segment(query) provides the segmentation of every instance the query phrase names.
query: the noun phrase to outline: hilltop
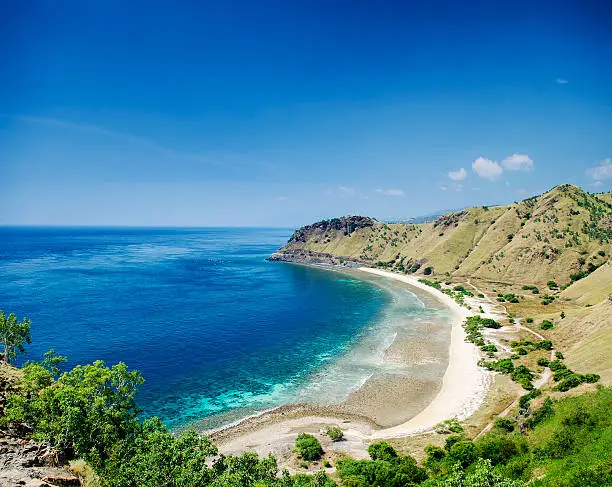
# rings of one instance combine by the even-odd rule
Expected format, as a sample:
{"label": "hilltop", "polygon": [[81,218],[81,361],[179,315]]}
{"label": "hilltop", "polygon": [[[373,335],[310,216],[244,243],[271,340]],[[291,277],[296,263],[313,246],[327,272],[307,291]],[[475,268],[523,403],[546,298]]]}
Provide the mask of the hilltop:
{"label": "hilltop", "polygon": [[433,222],[417,224],[394,223],[386,224],[369,217],[353,216],[323,221],[301,228],[295,232],[286,245],[273,256],[273,260],[299,260],[305,256],[322,261],[328,256],[369,266],[381,267],[398,272],[450,277],[469,277],[508,283],[544,285],[551,279],[562,285],[586,276],[606,261],[612,249],[612,194],[593,195],[573,185],[561,185],[539,196],[532,197],[506,206],[474,207],[442,215]]}

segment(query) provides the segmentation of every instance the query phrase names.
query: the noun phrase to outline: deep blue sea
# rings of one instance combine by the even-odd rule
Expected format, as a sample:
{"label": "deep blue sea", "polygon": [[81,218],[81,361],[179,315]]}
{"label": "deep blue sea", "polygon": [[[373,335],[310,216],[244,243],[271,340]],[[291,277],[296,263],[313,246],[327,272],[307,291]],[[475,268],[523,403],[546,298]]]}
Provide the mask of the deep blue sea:
{"label": "deep blue sea", "polygon": [[[50,348],[69,358],[68,366],[102,360],[110,365],[121,361],[142,372],[146,380],[137,398],[144,415],[157,415],[172,428],[207,417],[211,428],[268,408],[295,401],[337,401],[372,375],[375,359],[393,339],[392,329],[377,334],[375,341],[366,339],[382,324],[395,295],[372,280],[357,279],[349,274],[290,264],[268,262],[264,259],[286,241],[292,231],[280,229],[163,229],[0,228],[0,309],[32,319],[32,343],[25,358],[38,360]],[[418,312],[424,307],[415,299],[404,303],[405,312]],[[365,344],[359,353],[354,352],[357,343]]]}

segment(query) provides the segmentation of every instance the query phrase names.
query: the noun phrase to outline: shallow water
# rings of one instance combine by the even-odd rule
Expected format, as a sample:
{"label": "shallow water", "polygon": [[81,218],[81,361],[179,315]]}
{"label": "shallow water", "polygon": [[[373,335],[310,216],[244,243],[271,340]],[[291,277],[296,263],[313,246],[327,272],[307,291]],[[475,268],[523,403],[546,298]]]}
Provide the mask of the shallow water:
{"label": "shallow water", "polygon": [[[171,427],[208,417],[206,426],[212,428],[256,412],[291,402],[339,402],[369,377],[386,372],[441,377],[445,365],[419,366],[396,365],[383,361],[385,351],[399,333],[417,340],[425,335],[418,323],[444,318],[446,310],[382,279],[295,265],[266,262],[264,258],[285,242],[291,230],[267,229],[4,229],[0,229],[0,309],[31,317],[33,342],[26,358],[39,359],[50,347],[69,357],[69,366],[101,359],[111,365],[120,361],[142,371],[146,381],[137,398],[144,415],[157,415]],[[443,330],[433,339],[443,350],[448,336]]]}

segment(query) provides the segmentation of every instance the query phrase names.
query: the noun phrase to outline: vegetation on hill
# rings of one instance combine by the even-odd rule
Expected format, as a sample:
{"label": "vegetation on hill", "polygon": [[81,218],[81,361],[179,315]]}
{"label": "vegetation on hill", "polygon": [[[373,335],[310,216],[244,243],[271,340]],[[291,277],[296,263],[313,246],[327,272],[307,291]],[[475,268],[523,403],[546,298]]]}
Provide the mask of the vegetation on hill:
{"label": "vegetation on hill", "polygon": [[398,272],[455,277],[467,276],[489,280],[544,286],[551,279],[565,286],[586,277],[605,262],[612,251],[612,205],[607,197],[588,193],[573,185],[560,185],[540,196],[533,197],[507,206],[475,207],[443,215],[434,222],[421,224],[387,224],[365,217],[350,217],[320,222],[297,230],[280,253],[302,250],[359,260],[366,265],[382,267]]}
{"label": "vegetation on hill", "polygon": [[[513,419],[500,418],[491,431],[476,440],[470,439],[456,420],[445,421],[436,428],[437,434],[447,436],[444,449],[431,445],[425,448],[426,459],[420,464],[411,456],[400,455],[386,442],[373,443],[368,449],[370,460],[356,460],[348,457],[335,461],[336,474],[329,475],[322,470],[312,475],[279,472],[277,460],[272,456],[262,459],[252,452],[234,456],[219,455],[216,446],[207,438],[190,429],[178,435],[169,432],[157,418],[141,419],[134,397],[143,379],[139,372],[130,370],[122,363],[108,368],[101,360],[60,373],[59,366],[65,359],[50,351],[41,362],[29,362],[17,373],[11,374],[11,386],[0,423],[3,427],[17,429],[32,439],[48,442],[70,459],[80,458],[91,470],[88,483],[102,487],[176,487],[180,486],[209,487],[385,487],[420,486],[429,487],[479,486],[487,487],[560,486],[568,487],[609,485],[612,480],[612,424],[609,413],[612,408],[612,389],[601,387],[595,392],[555,401],[548,397],[536,407],[531,404],[540,394],[527,393]],[[315,436],[303,433],[296,439],[296,450],[304,462],[316,461],[325,453]],[[548,364],[563,381],[576,375],[558,360]],[[467,326],[476,329],[499,326],[496,321],[473,317]],[[553,345],[542,341],[535,344],[520,342],[522,346],[548,350]],[[331,467],[326,459],[322,465]]]}

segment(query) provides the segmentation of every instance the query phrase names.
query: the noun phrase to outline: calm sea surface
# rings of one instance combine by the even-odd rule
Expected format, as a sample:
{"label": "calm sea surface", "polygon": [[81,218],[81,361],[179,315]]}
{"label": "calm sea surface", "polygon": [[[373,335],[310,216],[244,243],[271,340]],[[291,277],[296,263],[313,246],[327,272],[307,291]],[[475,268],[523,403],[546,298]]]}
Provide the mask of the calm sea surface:
{"label": "calm sea surface", "polygon": [[405,292],[397,294],[373,280],[356,279],[348,274],[288,264],[265,262],[266,257],[285,242],[292,231],[275,229],[94,229],[0,228],[0,309],[31,318],[33,343],[28,348],[28,359],[38,359],[50,348],[69,358],[69,366],[101,359],[110,365],[121,361],[142,372],[146,380],[137,399],[145,415],[157,415],[171,427],[208,417],[210,428],[280,404],[296,401],[338,401],[373,374],[394,334],[389,311],[417,317],[427,315],[428,310],[417,297]]}

